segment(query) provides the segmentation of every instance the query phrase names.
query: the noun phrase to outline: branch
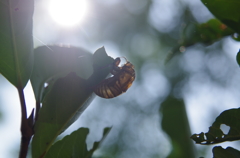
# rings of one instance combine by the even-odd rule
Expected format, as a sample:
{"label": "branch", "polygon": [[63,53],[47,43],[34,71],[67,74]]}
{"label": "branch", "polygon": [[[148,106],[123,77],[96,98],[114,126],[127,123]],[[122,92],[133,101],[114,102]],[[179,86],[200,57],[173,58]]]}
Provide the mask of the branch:
{"label": "branch", "polygon": [[33,117],[34,109],[28,119],[27,116],[27,115],[25,99],[24,95],[23,88],[18,88],[18,92],[20,100],[21,106],[21,112],[22,116],[21,121],[21,135],[22,135],[21,139],[21,143],[19,155],[19,158],[26,158],[28,150],[28,148],[31,138],[33,134]]}
{"label": "branch", "polygon": [[35,119],[35,123],[37,121],[40,108],[40,102],[38,101],[36,101],[36,108]]}

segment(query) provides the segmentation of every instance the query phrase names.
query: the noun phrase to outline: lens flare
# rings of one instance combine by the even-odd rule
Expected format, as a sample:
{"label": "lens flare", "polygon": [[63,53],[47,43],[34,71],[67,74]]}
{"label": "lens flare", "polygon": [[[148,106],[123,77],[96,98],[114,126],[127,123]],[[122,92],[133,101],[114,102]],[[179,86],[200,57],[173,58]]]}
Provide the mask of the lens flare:
{"label": "lens flare", "polygon": [[50,14],[54,21],[63,26],[70,27],[75,26],[81,22],[84,18],[86,14],[88,6],[86,0],[51,0],[49,6],[49,10]]}

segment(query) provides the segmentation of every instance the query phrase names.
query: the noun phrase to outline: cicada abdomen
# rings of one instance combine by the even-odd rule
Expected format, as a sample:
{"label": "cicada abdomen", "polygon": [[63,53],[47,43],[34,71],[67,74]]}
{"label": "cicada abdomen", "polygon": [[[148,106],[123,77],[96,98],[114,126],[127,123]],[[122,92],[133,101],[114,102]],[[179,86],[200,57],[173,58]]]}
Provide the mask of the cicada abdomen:
{"label": "cicada abdomen", "polygon": [[125,63],[122,67],[118,67],[118,66],[120,63],[120,58],[116,58],[113,63],[112,69],[111,72],[113,75],[113,76],[104,80],[98,85],[96,86],[94,90],[95,94],[103,98],[113,98],[120,95],[128,90],[129,86],[130,88],[132,84],[135,79],[135,73],[134,66],[129,62]]}

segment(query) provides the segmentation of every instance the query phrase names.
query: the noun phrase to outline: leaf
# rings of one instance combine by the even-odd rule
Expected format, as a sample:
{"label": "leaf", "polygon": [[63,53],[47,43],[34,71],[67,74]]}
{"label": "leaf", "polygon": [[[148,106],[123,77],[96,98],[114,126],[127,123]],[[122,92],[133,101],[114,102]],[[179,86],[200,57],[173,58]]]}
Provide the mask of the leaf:
{"label": "leaf", "polygon": [[[224,111],[218,116],[213,124],[209,127],[209,131],[208,132],[203,134],[203,132],[199,134],[195,134],[191,136],[191,140],[192,139],[198,144],[206,145],[219,143],[227,141],[233,141],[240,140],[240,124],[238,120],[240,120],[240,108],[236,109],[232,109]],[[228,133],[226,134],[222,133],[224,132],[220,129],[221,124],[224,124],[230,127],[230,129]]]}
{"label": "leaf", "polygon": [[209,45],[217,41],[226,36],[232,35],[235,32],[232,30],[220,21],[217,19],[211,19],[205,23],[200,24],[192,23],[188,24],[185,28],[182,33],[182,36],[181,43],[173,48],[171,52],[169,53],[165,62],[167,62],[176,54],[180,52],[184,52],[186,48],[187,47],[191,46],[197,43],[201,43],[207,45]]}
{"label": "leaf", "polygon": [[89,105],[86,103],[90,95],[90,90],[87,94],[85,86],[87,82],[79,77],[74,73],[70,73],[69,75],[63,78],[58,79],[54,84],[50,91],[46,95],[43,100],[42,107],[39,113],[39,117],[35,125],[35,134],[33,138],[32,145],[32,150],[33,158],[39,157],[43,154],[48,150],[55,139],[64,129],[66,125],[72,119],[76,113],[80,113],[84,111],[84,109]]}
{"label": "leaf", "polygon": [[240,2],[237,0],[201,0],[204,5],[208,8],[210,12],[225,24],[237,32],[240,33],[240,14],[239,10],[240,6]]}
{"label": "leaf", "polygon": [[43,46],[36,48],[34,51],[35,56],[35,61],[33,71],[31,78],[31,82],[34,92],[36,101],[41,103],[43,96],[44,88],[44,84],[47,83],[51,83],[60,77],[66,76],[67,74],[71,72],[76,72],[81,78],[85,79],[89,78],[92,74],[93,73],[92,60],[92,54],[81,48],[74,47],[54,46]]}
{"label": "leaf", "polygon": [[240,156],[240,152],[237,150],[231,147],[226,147],[228,148],[224,149],[223,148],[219,146],[215,146],[213,149],[213,152],[214,158],[239,158]]}
{"label": "leaf", "polygon": [[93,86],[93,87],[100,83],[102,80],[97,79],[100,78],[106,78],[105,74],[106,74],[107,71],[109,73],[111,68],[112,68],[110,63],[113,63],[114,59],[112,58],[106,58],[105,56],[107,55],[104,47],[102,47],[98,49],[93,55],[93,64],[94,72],[92,76],[88,79],[89,81]]}
{"label": "leaf", "polygon": [[240,66],[240,49],[238,53],[237,52],[236,60],[239,66]]}
{"label": "leaf", "polygon": [[[80,115],[87,107],[90,103],[94,96],[90,94],[92,94],[95,82],[101,82],[109,73],[109,69],[98,68],[101,67],[106,67],[112,63],[113,59],[107,55],[105,51],[102,52],[96,51],[94,55],[98,54],[102,58],[98,58],[92,60],[100,67],[94,67],[94,71],[92,75],[88,79],[84,79],[76,74],[76,72],[71,72],[65,77],[60,78],[55,81],[52,86],[46,88],[49,89],[46,93],[43,99],[42,103],[42,107],[39,113],[38,119],[35,124],[35,134],[33,138],[32,145],[32,154],[33,158],[37,158],[46,153],[58,135],[71,125]],[[97,76],[97,74],[101,74],[101,76]]]}
{"label": "leaf", "polygon": [[183,100],[180,100],[173,97],[169,97],[162,103],[160,111],[162,115],[162,128],[170,138],[171,140],[172,146],[172,150],[170,154],[169,153],[168,158],[177,158],[196,157],[195,154],[193,144],[189,138],[190,133],[190,129],[185,107]]}
{"label": "leaf", "polygon": [[10,82],[16,87],[24,88],[30,77],[32,69],[33,63],[33,48],[32,29],[32,25],[33,21],[32,20],[34,5],[34,0],[24,0],[20,1],[16,0],[1,0],[0,3],[0,22],[1,20],[0,31],[0,73]]}
{"label": "leaf", "polygon": [[234,33],[232,36],[232,40],[233,38],[234,40],[239,42],[240,41],[240,37],[238,33]]}
{"label": "leaf", "polygon": [[61,140],[55,143],[50,149],[46,155],[45,158],[57,158],[55,157],[61,158],[65,158],[69,157],[74,158],[91,158],[94,151],[98,148],[100,144],[104,139],[107,135],[111,129],[110,127],[104,129],[103,135],[100,141],[94,143],[93,148],[89,150],[87,150],[87,148],[86,139],[89,132],[89,129],[87,128],[81,128],[76,131],[65,137]]}
{"label": "leaf", "polygon": [[213,43],[222,38],[226,36],[228,36],[234,33],[234,31],[218,20],[216,19],[211,19],[204,23],[197,26],[198,34],[199,41],[197,42],[201,42],[208,45]]}

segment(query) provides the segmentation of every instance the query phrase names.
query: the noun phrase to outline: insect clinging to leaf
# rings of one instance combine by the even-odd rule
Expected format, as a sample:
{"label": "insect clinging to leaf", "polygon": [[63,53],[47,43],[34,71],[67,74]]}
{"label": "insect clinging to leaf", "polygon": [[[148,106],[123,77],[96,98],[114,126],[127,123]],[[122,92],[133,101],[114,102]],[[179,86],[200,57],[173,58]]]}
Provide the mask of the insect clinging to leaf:
{"label": "insect clinging to leaf", "polygon": [[111,74],[113,74],[113,76],[104,80],[96,86],[94,90],[95,94],[103,98],[113,98],[120,95],[128,90],[128,88],[130,88],[132,84],[135,79],[135,72],[134,67],[125,57],[125,59],[127,62],[121,67],[119,67],[119,65],[121,61],[119,57],[115,59],[111,66],[112,66],[111,70]]}

